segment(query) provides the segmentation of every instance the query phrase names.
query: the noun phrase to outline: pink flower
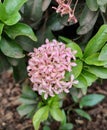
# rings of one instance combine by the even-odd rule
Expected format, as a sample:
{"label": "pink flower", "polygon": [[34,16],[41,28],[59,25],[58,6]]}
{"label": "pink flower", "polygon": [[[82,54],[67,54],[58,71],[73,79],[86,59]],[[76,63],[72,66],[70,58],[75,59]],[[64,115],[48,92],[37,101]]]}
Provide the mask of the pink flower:
{"label": "pink flower", "polygon": [[69,15],[68,22],[73,21],[75,24],[77,21],[77,20],[74,14],[75,10],[78,0],[76,2],[73,9],[71,7],[72,0],[54,0],[58,3],[58,7],[57,8],[55,7],[51,7],[54,8],[56,11],[56,13],[60,13],[61,15],[62,16],[68,14]]}
{"label": "pink flower", "polygon": [[75,60],[75,57],[76,51],[72,51],[70,48],[66,48],[65,44],[61,42],[55,41],[57,40],[52,40],[51,42],[47,39],[45,40],[46,44],[43,45],[37,49],[38,48],[34,48],[34,52],[29,53],[30,58],[31,57],[28,62],[28,66],[27,68],[28,74],[32,83],[33,83],[33,90],[38,92],[40,95],[44,94],[44,98],[47,99],[49,95],[50,96],[55,96],[53,95],[58,94],[64,92],[68,93],[73,84],[78,83],[74,80],[74,76],[72,75],[71,74],[71,78],[68,82],[64,81],[66,71],[72,71],[72,67],[77,65],[76,64],[73,60]]}

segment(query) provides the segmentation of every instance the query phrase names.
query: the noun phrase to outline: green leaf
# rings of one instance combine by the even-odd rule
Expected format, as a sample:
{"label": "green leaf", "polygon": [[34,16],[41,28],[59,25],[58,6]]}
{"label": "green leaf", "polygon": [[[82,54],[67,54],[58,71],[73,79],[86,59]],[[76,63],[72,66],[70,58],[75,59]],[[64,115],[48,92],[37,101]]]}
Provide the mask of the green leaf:
{"label": "green leaf", "polygon": [[27,0],[4,0],[3,4],[5,8],[7,14],[9,14],[9,15],[14,13],[15,12],[19,11],[19,10],[22,6]]}
{"label": "green leaf", "polygon": [[45,107],[40,108],[35,114],[33,117],[33,125],[35,129],[35,130],[39,130],[40,122],[45,121],[43,120],[47,120],[49,111],[49,107],[47,106],[43,106]]}
{"label": "green leaf", "polygon": [[34,24],[39,22],[41,20],[43,12],[42,10],[42,6],[43,0],[29,0],[25,3],[24,8],[24,16],[26,19],[30,19],[35,22],[34,23]]}
{"label": "green leaf", "polygon": [[[4,24],[0,22],[0,37],[1,35],[3,30]],[[0,40],[1,40],[1,39],[0,38]]]}
{"label": "green leaf", "polygon": [[76,50],[77,51],[76,56],[77,57],[82,58],[83,56],[81,48],[80,49],[79,45],[67,38],[60,36],[59,39],[60,39],[64,42],[68,44],[66,46],[70,48],[72,49],[70,50]]}
{"label": "green leaf", "polygon": [[85,70],[83,70],[82,73],[83,77],[86,79],[88,87],[89,86],[91,86],[91,85],[97,78],[98,77],[93,74]]}
{"label": "green leaf", "polygon": [[85,49],[84,53],[84,57],[87,57],[93,54],[94,53],[95,53],[101,49],[104,45],[107,40],[107,25],[105,24],[106,25],[102,25],[97,33],[88,43]]}
{"label": "green leaf", "polygon": [[20,106],[17,108],[18,113],[22,116],[26,115],[33,111],[34,107],[33,105],[29,105],[25,104],[27,105],[24,104]]}
{"label": "green leaf", "polygon": [[72,130],[73,128],[73,124],[71,123],[67,123],[63,125],[62,124],[59,130]]}
{"label": "green leaf", "polygon": [[20,59],[17,66],[13,66],[13,74],[16,82],[22,81],[26,79],[27,77],[27,68],[26,70],[27,66],[26,68],[26,62],[24,58],[22,59]]}
{"label": "green leaf", "polygon": [[27,98],[28,97],[24,97],[23,94],[19,99],[20,102],[24,104],[28,104],[31,105],[36,103],[36,100]]}
{"label": "green leaf", "polygon": [[77,65],[76,66],[72,68],[72,72],[70,73],[73,73],[75,78],[77,78],[80,74],[82,70],[83,66],[83,62],[81,60],[77,59],[76,62]]}
{"label": "green leaf", "polygon": [[80,102],[79,106],[80,104],[80,108],[84,107],[88,106],[86,107],[90,107],[94,106],[103,100],[105,96],[100,94],[89,94],[81,98]]}
{"label": "green leaf", "polygon": [[1,39],[0,44],[1,51],[7,56],[9,57],[16,58],[22,58],[26,55],[23,54],[23,50],[22,49],[16,42],[12,40],[8,40],[8,41],[5,39]]}
{"label": "green leaf", "polygon": [[89,120],[90,122],[91,120],[91,119],[90,115],[86,112],[80,109],[75,109],[74,111],[79,115]]}
{"label": "green leaf", "polygon": [[65,75],[65,79],[63,80],[68,81],[69,81],[72,74],[73,74],[76,79],[80,74],[82,70],[83,64],[83,62],[78,59],[77,61],[76,59],[76,64],[78,64],[74,67],[73,67],[71,72],[66,72]]}
{"label": "green leaf", "polygon": [[74,85],[76,88],[87,88],[88,84],[87,86],[87,81],[86,80],[81,73],[76,80],[78,80],[79,83]]}
{"label": "green leaf", "polygon": [[91,11],[97,11],[98,9],[98,7],[97,0],[86,0],[86,3],[88,7]]}
{"label": "green leaf", "polygon": [[101,6],[106,5],[107,4],[107,0],[97,0],[98,5]]}
{"label": "green leaf", "polygon": [[87,68],[88,71],[93,74],[100,78],[105,79],[107,79],[107,68],[94,66],[91,66]]}
{"label": "green leaf", "polygon": [[80,89],[72,87],[70,90],[70,93],[74,101],[74,102],[78,103],[79,99],[78,94],[79,96],[80,90],[79,92]]}
{"label": "green leaf", "polygon": [[43,130],[50,130],[50,127],[46,126],[45,127],[44,125]]}
{"label": "green leaf", "polygon": [[85,59],[85,63],[86,63],[90,65],[102,66],[106,64],[107,64],[107,60],[105,61],[100,61],[99,58],[99,53],[95,53],[89,56]]}
{"label": "green leaf", "polygon": [[13,13],[8,19],[4,21],[5,24],[10,26],[16,24],[21,18],[21,16],[19,12],[15,12],[17,13]]}
{"label": "green leaf", "polygon": [[37,41],[37,39],[31,27],[25,24],[21,23],[18,23],[10,27],[8,25],[5,29],[5,31],[10,38],[14,39],[18,36],[22,35],[26,36],[35,41]]}
{"label": "green leaf", "polygon": [[42,4],[42,11],[45,11],[48,7],[51,2],[51,0],[44,0]]}
{"label": "green leaf", "polygon": [[36,98],[36,94],[32,89],[31,87],[25,84],[23,86],[22,93],[24,96],[30,99],[35,99]]}
{"label": "green leaf", "polygon": [[54,109],[56,108],[52,109],[50,109],[50,113],[53,118],[57,121],[62,121],[60,122],[64,121],[64,116],[63,111],[58,108]]}
{"label": "green leaf", "polygon": [[89,9],[88,8],[86,5],[82,12],[80,18],[79,22],[80,24],[79,28],[77,30],[77,34],[82,35],[88,33],[94,26],[98,17],[99,12],[94,12]]}
{"label": "green leaf", "polygon": [[6,56],[4,55],[3,54],[0,50],[0,73],[1,73],[9,69],[10,65],[8,61]]}
{"label": "green leaf", "polygon": [[100,61],[107,61],[107,43],[101,50],[100,54],[98,58]]}
{"label": "green leaf", "polygon": [[8,17],[6,12],[5,9],[5,8],[2,2],[0,2],[0,12],[3,12],[1,13],[0,14],[0,20],[3,21],[7,20]]}

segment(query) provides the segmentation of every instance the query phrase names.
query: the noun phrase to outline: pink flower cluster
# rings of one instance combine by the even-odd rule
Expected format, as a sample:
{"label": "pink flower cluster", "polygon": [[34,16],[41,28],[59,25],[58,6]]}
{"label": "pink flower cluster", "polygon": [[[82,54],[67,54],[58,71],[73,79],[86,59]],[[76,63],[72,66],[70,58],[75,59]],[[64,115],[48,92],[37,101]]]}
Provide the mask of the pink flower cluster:
{"label": "pink flower cluster", "polygon": [[28,66],[27,68],[28,74],[30,77],[30,79],[33,84],[33,90],[38,92],[40,95],[44,94],[44,98],[47,99],[49,95],[50,96],[55,96],[53,95],[58,94],[64,92],[68,93],[70,87],[71,89],[72,85],[77,83],[78,82],[74,80],[74,76],[72,74],[70,79],[68,82],[64,81],[66,71],[72,71],[72,66],[76,66],[76,63],[71,61],[71,60],[75,60],[75,57],[76,51],[71,51],[71,49],[66,47],[64,43],[53,40],[51,42],[47,39],[45,40],[46,44],[43,45],[37,49],[38,48],[34,48],[34,52],[29,53],[30,58],[31,57],[28,62]]}
{"label": "pink flower cluster", "polygon": [[74,9],[73,9],[70,7],[72,0],[54,0],[58,3],[58,7],[56,8],[57,7],[53,7],[56,11],[56,12],[61,14],[61,16],[62,16],[66,14],[68,14],[69,15],[68,22],[73,21],[75,24],[77,21],[77,20],[74,14],[75,9],[77,2],[77,0],[74,7]]}

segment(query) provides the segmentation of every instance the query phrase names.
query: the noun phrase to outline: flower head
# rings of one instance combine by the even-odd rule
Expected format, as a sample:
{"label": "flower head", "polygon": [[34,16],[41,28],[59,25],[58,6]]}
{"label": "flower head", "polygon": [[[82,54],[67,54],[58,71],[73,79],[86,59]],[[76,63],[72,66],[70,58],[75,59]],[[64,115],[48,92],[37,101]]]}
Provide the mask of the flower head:
{"label": "flower head", "polygon": [[31,57],[28,62],[28,66],[27,68],[28,74],[32,83],[33,83],[33,90],[38,92],[40,95],[44,94],[44,98],[47,99],[48,96],[53,96],[56,94],[58,94],[64,92],[68,93],[69,91],[69,87],[70,89],[75,82],[73,74],[72,76],[71,74],[71,79],[67,82],[63,80],[65,77],[65,72],[68,71],[70,72],[72,70],[72,66],[76,66],[76,63],[71,61],[71,60],[75,60],[75,57],[76,51],[72,51],[70,48],[66,48],[65,44],[61,42],[54,40],[50,42],[47,38],[46,40],[46,44],[43,45],[37,49],[38,48],[34,48],[34,52],[29,53],[30,58]]}
{"label": "flower head", "polygon": [[72,1],[73,0],[54,0],[58,3],[58,7],[53,7],[56,11],[56,13],[60,13],[61,15],[62,16],[66,14],[68,14],[69,15],[68,22],[73,21],[75,24],[77,21],[77,20],[74,14],[75,10],[75,8],[77,4],[78,1],[77,0],[73,9],[72,9],[70,5],[71,5]]}

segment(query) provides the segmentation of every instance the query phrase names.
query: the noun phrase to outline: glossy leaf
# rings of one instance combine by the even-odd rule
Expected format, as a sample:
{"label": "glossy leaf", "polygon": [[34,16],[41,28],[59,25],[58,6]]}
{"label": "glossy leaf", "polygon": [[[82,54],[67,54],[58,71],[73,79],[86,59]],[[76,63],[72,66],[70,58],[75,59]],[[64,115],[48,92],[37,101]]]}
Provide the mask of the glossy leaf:
{"label": "glossy leaf", "polygon": [[21,23],[18,23],[10,27],[6,27],[5,30],[5,31],[10,38],[14,39],[18,36],[23,35],[28,37],[35,41],[37,41],[37,39],[31,27],[25,24]]}
{"label": "glossy leaf", "polygon": [[82,108],[83,107],[87,107],[85,106],[90,107],[94,106],[103,100],[105,96],[100,94],[89,94],[81,98],[80,103],[80,107]]}
{"label": "glossy leaf", "polygon": [[107,25],[105,24],[106,25],[102,25],[97,33],[88,43],[85,49],[84,53],[84,57],[87,57],[93,54],[94,53],[95,53],[101,49],[104,45],[107,40]]}
{"label": "glossy leaf", "polygon": [[93,11],[97,11],[98,9],[98,7],[97,0],[86,0],[86,3],[89,9]]}
{"label": "glossy leaf", "polygon": [[90,122],[91,120],[91,118],[89,114],[81,109],[75,109],[74,111],[79,115],[82,117],[83,117],[89,120]]}
{"label": "glossy leaf", "polygon": [[58,109],[50,109],[50,113],[53,118],[57,121],[63,121],[64,120],[64,116],[63,111],[57,108]]}
{"label": "glossy leaf", "polygon": [[72,69],[71,73],[73,73],[76,79],[78,76],[79,76],[82,70],[83,66],[83,62],[82,61],[77,59],[76,62],[77,65],[74,67]]}
{"label": "glossy leaf", "polygon": [[10,14],[9,15],[14,13],[15,12],[19,11],[19,10],[22,6],[27,0],[6,0],[3,2],[4,8],[5,6],[6,13]]}
{"label": "glossy leaf", "polygon": [[21,16],[19,12],[15,12],[17,13],[13,13],[11,16],[11,17],[4,21],[5,24],[10,26],[16,24],[21,18]]}
{"label": "glossy leaf", "polygon": [[100,61],[107,61],[107,43],[101,50],[100,54],[98,58]]}
{"label": "glossy leaf", "polygon": [[71,40],[67,38],[60,36],[59,39],[60,39],[64,42],[68,44],[66,46],[70,48],[72,49],[70,50],[76,50],[77,51],[76,56],[77,57],[82,58],[83,54],[82,55],[82,51],[78,44],[77,44]]}
{"label": "glossy leaf", "polygon": [[14,58],[22,58],[26,55],[23,54],[23,50],[22,49],[15,41],[9,40],[7,41],[6,39],[2,39],[0,42],[0,46],[1,50],[6,56]]}
{"label": "glossy leaf", "polygon": [[107,58],[106,61],[102,60],[104,61],[99,60],[99,53],[95,53],[89,56],[85,59],[85,63],[89,64],[90,65],[102,66],[106,64],[107,64]]}
{"label": "glossy leaf", "polygon": [[91,86],[91,85],[97,78],[98,77],[93,74],[85,70],[84,71],[83,69],[82,74],[86,80],[87,81],[87,85],[90,86]]}
{"label": "glossy leaf", "polygon": [[43,106],[45,107],[40,108],[35,114],[33,117],[33,125],[35,129],[36,130],[38,130],[40,125],[40,121],[41,122],[47,119],[48,118],[49,108],[48,106]]}
{"label": "glossy leaf", "polygon": [[105,79],[107,79],[107,68],[94,66],[90,66],[89,68],[88,66],[88,71],[93,74],[100,78]]}
{"label": "glossy leaf", "polygon": [[83,87],[87,88],[88,84],[87,86],[87,81],[86,80],[81,73],[78,78],[75,80],[78,80],[79,83],[74,85],[76,88],[85,88]]}
{"label": "glossy leaf", "polygon": [[107,4],[107,0],[97,0],[98,5],[102,6],[103,5]]}

